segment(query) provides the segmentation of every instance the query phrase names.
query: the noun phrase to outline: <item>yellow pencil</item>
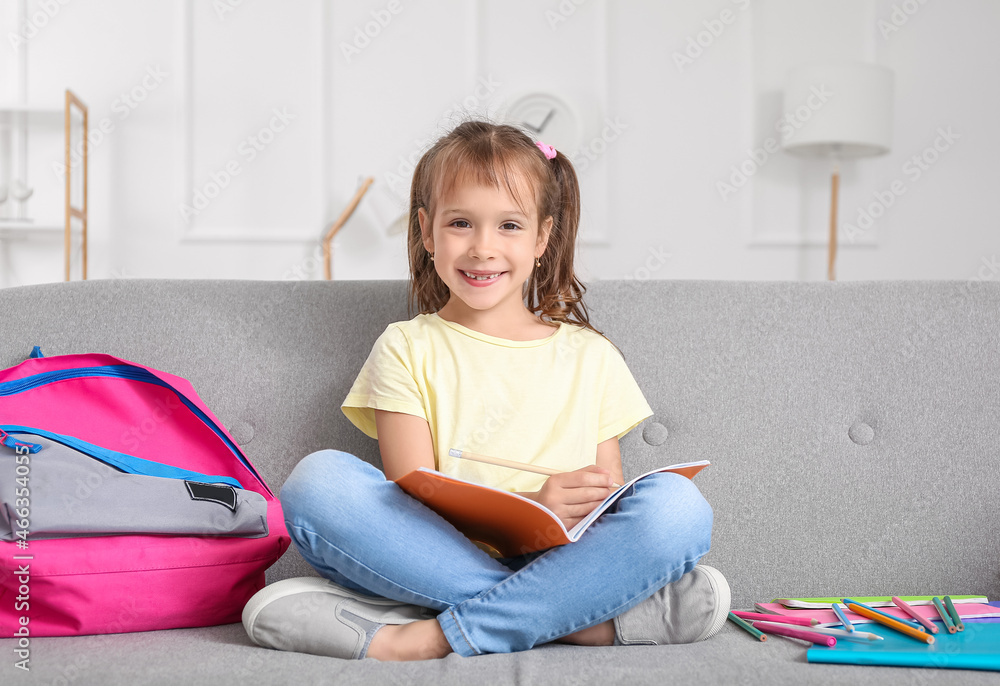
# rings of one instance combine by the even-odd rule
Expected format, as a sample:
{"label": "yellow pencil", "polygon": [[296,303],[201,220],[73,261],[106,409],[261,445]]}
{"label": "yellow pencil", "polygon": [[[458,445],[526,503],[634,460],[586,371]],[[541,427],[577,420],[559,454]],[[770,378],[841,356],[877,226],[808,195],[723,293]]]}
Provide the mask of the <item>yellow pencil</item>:
{"label": "yellow pencil", "polygon": [[[563,473],[559,470],[537,465],[530,464],[483,455],[469,451],[465,451],[453,448],[449,450],[449,455],[456,458],[465,459],[478,462],[546,475],[550,476]],[[621,484],[613,483],[612,488],[620,488]]]}

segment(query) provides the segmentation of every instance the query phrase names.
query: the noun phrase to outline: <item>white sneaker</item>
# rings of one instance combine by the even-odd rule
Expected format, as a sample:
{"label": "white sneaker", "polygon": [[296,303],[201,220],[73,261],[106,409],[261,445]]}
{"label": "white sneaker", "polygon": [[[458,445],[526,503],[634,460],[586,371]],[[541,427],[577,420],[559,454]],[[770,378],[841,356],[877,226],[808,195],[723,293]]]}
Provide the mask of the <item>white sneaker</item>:
{"label": "white sneaker", "polygon": [[437,613],[426,608],[354,592],[325,579],[314,577],[303,577],[283,580],[265,587],[249,600],[242,613],[242,622],[249,637],[257,645],[275,649],[348,659],[364,659],[371,640],[377,630],[387,624],[404,624],[435,617]]}
{"label": "white sneaker", "polygon": [[691,643],[705,640],[719,633],[724,625],[729,613],[731,602],[730,588],[724,576],[716,568],[698,564],[692,571],[664,587],[645,600],[613,620],[617,642],[623,645],[657,645]]}

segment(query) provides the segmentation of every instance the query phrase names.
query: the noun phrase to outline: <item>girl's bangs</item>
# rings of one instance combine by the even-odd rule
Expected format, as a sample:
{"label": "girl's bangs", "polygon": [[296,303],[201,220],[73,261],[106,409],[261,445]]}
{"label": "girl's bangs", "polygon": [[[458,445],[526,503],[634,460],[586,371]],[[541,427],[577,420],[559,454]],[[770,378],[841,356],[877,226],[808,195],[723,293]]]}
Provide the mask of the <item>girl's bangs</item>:
{"label": "girl's bangs", "polygon": [[[533,168],[533,159],[516,150],[491,148],[478,150],[468,146],[451,146],[440,152],[435,161],[430,187],[433,191],[428,201],[428,212],[433,215],[438,200],[449,195],[457,188],[464,185],[487,186],[498,189],[505,188],[523,213],[528,214],[523,198],[526,191],[530,197],[536,194],[529,193],[538,170]],[[538,212],[538,197],[533,197],[535,204]]]}

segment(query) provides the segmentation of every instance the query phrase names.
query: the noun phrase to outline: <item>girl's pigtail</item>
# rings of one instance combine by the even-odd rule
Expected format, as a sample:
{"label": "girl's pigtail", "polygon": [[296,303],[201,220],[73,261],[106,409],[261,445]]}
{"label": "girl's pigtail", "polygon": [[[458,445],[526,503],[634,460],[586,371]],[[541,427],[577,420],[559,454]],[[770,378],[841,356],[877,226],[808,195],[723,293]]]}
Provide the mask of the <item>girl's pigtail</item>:
{"label": "girl's pigtail", "polygon": [[435,150],[421,157],[416,167],[411,187],[410,202],[410,213],[408,225],[408,260],[410,268],[410,275],[408,293],[408,316],[412,318],[415,306],[420,314],[435,312],[445,305],[448,299],[448,288],[437,274],[430,256],[423,244],[419,221],[419,208],[429,209],[430,201],[425,195],[428,185],[431,166]]}
{"label": "girl's pigtail", "polygon": [[580,215],[580,193],[578,181],[573,165],[565,155],[559,152],[554,159],[546,161],[552,168],[555,186],[549,196],[554,201],[549,209],[554,221],[546,250],[541,259],[541,267],[537,268],[532,283],[529,309],[546,319],[581,325],[596,331],[590,323],[583,299],[586,288],[575,276],[574,262]]}

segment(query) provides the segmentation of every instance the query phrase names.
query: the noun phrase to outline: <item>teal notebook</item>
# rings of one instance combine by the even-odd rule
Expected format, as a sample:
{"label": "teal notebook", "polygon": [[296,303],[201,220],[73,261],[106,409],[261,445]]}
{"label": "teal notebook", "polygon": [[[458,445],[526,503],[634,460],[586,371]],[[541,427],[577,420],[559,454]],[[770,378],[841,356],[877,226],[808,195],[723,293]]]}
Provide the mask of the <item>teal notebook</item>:
{"label": "teal notebook", "polygon": [[991,670],[1000,671],[1000,623],[966,623],[964,631],[951,634],[940,631],[935,635],[936,643],[928,645],[886,627],[876,624],[865,624],[865,630],[881,635],[886,640],[870,643],[859,643],[839,641],[834,648],[816,647],[807,650],[807,661],[813,663],[826,663]]}

